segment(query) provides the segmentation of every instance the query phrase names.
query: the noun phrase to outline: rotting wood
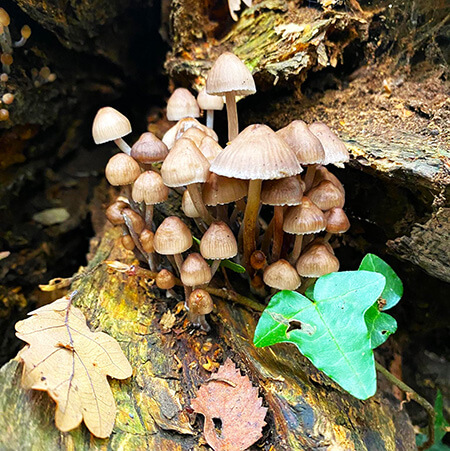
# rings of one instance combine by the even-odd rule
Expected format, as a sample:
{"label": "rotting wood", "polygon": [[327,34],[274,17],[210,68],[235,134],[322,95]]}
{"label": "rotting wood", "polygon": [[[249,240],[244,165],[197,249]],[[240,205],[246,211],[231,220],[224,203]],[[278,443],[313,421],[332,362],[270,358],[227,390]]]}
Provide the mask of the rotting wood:
{"label": "rotting wood", "polygon": [[[181,450],[202,449],[200,422],[193,423],[187,409],[200,384],[210,377],[210,371],[229,356],[261,391],[269,411],[264,436],[264,444],[282,450],[316,449],[335,444],[347,450],[415,450],[413,429],[405,412],[380,393],[373,398],[363,402],[351,397],[309,363],[294,346],[280,345],[265,349],[256,349],[251,343],[258,315],[233,304],[215,297],[215,312],[210,319],[214,329],[210,335],[183,329],[181,314],[171,331],[163,330],[159,324],[162,314],[170,308],[176,314],[177,300],[158,300],[159,293],[145,279],[112,270],[105,265],[100,265],[91,275],[76,282],[72,288],[80,292],[75,305],[83,311],[92,330],[103,330],[118,340],[133,366],[133,377],[126,381],[110,381],[119,410],[111,439],[103,440],[92,438],[84,426],[66,434],[61,433],[53,426],[54,406],[46,395],[24,390],[19,386],[21,365],[15,358],[0,370],[0,448],[5,449],[94,449],[105,446],[112,448]],[[108,227],[89,267],[93,267],[104,260],[118,260],[130,263],[132,256],[118,246],[119,231]]]}

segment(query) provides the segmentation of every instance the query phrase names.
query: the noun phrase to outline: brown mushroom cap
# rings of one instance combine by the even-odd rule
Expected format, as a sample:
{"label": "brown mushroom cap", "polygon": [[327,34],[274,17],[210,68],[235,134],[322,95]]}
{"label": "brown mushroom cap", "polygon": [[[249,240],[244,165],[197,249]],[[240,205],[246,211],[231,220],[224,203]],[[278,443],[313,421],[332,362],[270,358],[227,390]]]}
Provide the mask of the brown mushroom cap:
{"label": "brown mushroom cap", "polygon": [[265,254],[260,250],[256,250],[251,254],[250,261],[251,266],[256,270],[263,269],[267,264],[267,260]]}
{"label": "brown mushroom cap", "polygon": [[169,190],[166,185],[164,185],[162,177],[157,173],[153,171],[146,171],[139,176],[134,183],[132,191],[132,197],[135,202],[143,202],[147,205],[153,205],[161,203],[168,199]]}
{"label": "brown mushroom cap", "polygon": [[276,262],[266,267],[263,274],[263,279],[265,284],[272,288],[280,290],[295,290],[301,285],[301,281],[299,276],[295,268],[290,265],[286,260],[281,259]]}
{"label": "brown mushroom cap", "polygon": [[111,107],[102,107],[97,113],[94,119],[92,127],[92,133],[95,144],[100,144],[115,140],[127,135],[132,131],[131,125],[128,119],[123,114]]}
{"label": "brown mushroom cap", "polygon": [[184,138],[179,138],[173,147],[161,167],[161,174],[165,185],[171,187],[176,187],[189,185],[195,183],[202,183],[206,181],[209,173],[209,168],[210,164],[197,147],[190,139]]}
{"label": "brown mushroom cap", "polygon": [[211,206],[224,205],[241,199],[247,195],[248,186],[246,181],[239,179],[234,179],[220,176],[211,172],[203,187],[203,198],[205,205]]}
{"label": "brown mushroom cap", "polygon": [[164,255],[171,255],[180,254],[188,249],[192,246],[193,242],[191,233],[187,226],[176,216],[172,216],[165,218],[155,233],[153,245],[157,253]]}
{"label": "brown mushroom cap", "polygon": [[277,206],[293,206],[300,205],[303,194],[302,187],[297,177],[293,176],[293,177],[275,180],[264,181],[262,185],[261,198],[261,203],[266,205]]}
{"label": "brown mushroom cap", "polygon": [[323,213],[308,197],[303,196],[301,205],[288,208],[284,216],[283,229],[285,232],[298,235],[316,233],[324,230],[326,226],[326,221]]}
{"label": "brown mushroom cap", "polygon": [[164,160],[168,154],[168,147],[151,132],[147,132],[142,134],[137,142],[132,146],[130,155],[136,160],[144,164],[150,164],[164,161]]}
{"label": "brown mushroom cap", "polygon": [[297,273],[304,277],[319,277],[339,270],[339,261],[334,255],[330,253],[326,246],[322,244],[315,244],[315,245],[308,247],[299,258],[296,264]]}
{"label": "brown mushroom cap", "polygon": [[317,186],[321,181],[326,180],[327,180],[333,183],[340,191],[345,198],[345,190],[342,184],[337,177],[326,168],[323,166],[317,166],[312,186],[313,187]]}
{"label": "brown mushroom cap", "polygon": [[322,163],[323,165],[332,164],[343,168],[343,163],[349,162],[349,153],[343,141],[338,138],[327,125],[321,122],[315,122],[309,126],[310,131],[319,139],[325,152],[325,157]]}
{"label": "brown mushroom cap", "polygon": [[122,215],[126,215],[129,219],[133,228],[134,232],[139,235],[143,230],[145,226],[145,223],[143,219],[140,215],[130,208],[127,207],[122,210]]}
{"label": "brown mushroom cap", "polygon": [[164,290],[172,289],[175,285],[175,277],[171,272],[166,269],[162,269],[157,275],[156,280],[156,284],[159,289],[166,289]]}
{"label": "brown mushroom cap", "polygon": [[276,132],[289,146],[295,153],[298,159],[299,163],[303,165],[320,164],[324,161],[325,153],[320,141],[309,129],[306,123],[300,120],[295,120],[285,127]]}
{"label": "brown mushroom cap", "polygon": [[209,136],[205,136],[203,140],[202,140],[200,144],[199,149],[201,152],[210,163],[216,158],[223,149],[222,148],[214,139]]}
{"label": "brown mushroom cap", "polygon": [[135,244],[132,238],[129,234],[128,234],[121,236],[121,241],[124,248],[131,251],[135,248]]}
{"label": "brown mushroom cap", "polygon": [[232,231],[225,222],[220,221],[216,222],[213,222],[203,236],[200,243],[200,252],[205,259],[216,260],[220,260],[232,258],[237,254],[238,250],[237,243]]}
{"label": "brown mushroom cap", "polygon": [[224,106],[224,102],[222,96],[213,95],[209,95],[206,91],[206,89],[202,89],[199,93],[197,97],[197,102],[199,106],[202,110],[222,110]]}
{"label": "brown mushroom cap", "polygon": [[336,207],[332,207],[329,211],[325,212],[325,217],[327,221],[326,231],[329,233],[336,234],[345,233],[350,227],[350,223],[347,216],[342,208]]}
{"label": "brown mushroom cap", "polygon": [[176,88],[167,102],[167,119],[171,121],[177,121],[184,118],[190,117],[195,118],[200,116],[200,112],[199,107],[195,98],[187,89],[183,88]]}
{"label": "brown mushroom cap", "polygon": [[148,229],[144,229],[141,233],[139,237],[139,239],[142,245],[142,247],[145,252],[152,253],[154,252],[154,248],[153,244],[154,238],[154,233]]}
{"label": "brown mushroom cap", "polygon": [[116,186],[130,185],[138,178],[141,173],[139,165],[133,158],[123,153],[119,153],[110,158],[105,169],[105,174],[108,181],[111,185]]}
{"label": "brown mushroom cap", "polygon": [[189,303],[190,312],[195,315],[205,315],[211,313],[213,309],[213,302],[211,297],[208,292],[202,289],[195,289],[191,294],[189,298],[188,305]]}
{"label": "brown mushroom cap", "polygon": [[255,84],[251,73],[244,63],[235,55],[230,52],[224,52],[216,60],[208,74],[206,85],[206,92],[211,95],[223,95],[228,92],[233,92],[237,95],[247,96],[256,92]]}
{"label": "brown mushroom cap", "polygon": [[200,147],[200,145],[203,139],[207,136],[203,131],[198,128],[194,127],[191,127],[182,134],[182,137],[191,139],[196,145],[198,147]]}
{"label": "brown mushroom cap", "polygon": [[211,129],[202,124],[194,118],[184,118],[168,130],[165,134],[162,140],[165,145],[170,149],[172,148],[176,140],[180,139],[184,132],[186,132],[190,128],[194,127],[199,129],[216,141],[218,141],[218,137],[216,133]]}
{"label": "brown mushroom cap", "polygon": [[323,180],[320,184],[314,187],[306,193],[307,195],[312,202],[323,211],[329,210],[331,208],[336,207],[343,208],[345,201],[345,199],[340,190],[331,182],[327,180]]}
{"label": "brown mushroom cap", "polygon": [[253,180],[267,180],[283,178],[298,174],[303,171],[295,155],[283,140],[276,135],[267,125],[255,124],[247,127],[221,152],[211,164],[210,171],[226,177]]}
{"label": "brown mushroom cap", "polygon": [[124,224],[124,220],[122,214],[123,209],[129,207],[127,206],[129,205],[122,201],[115,201],[114,203],[109,206],[106,210],[106,216],[110,223],[114,225],[119,225]]}
{"label": "brown mushroom cap", "polygon": [[212,278],[211,271],[210,267],[204,258],[200,254],[196,253],[191,253],[186,259],[183,263],[181,267],[180,277],[183,284],[190,287],[198,286],[208,284]]}

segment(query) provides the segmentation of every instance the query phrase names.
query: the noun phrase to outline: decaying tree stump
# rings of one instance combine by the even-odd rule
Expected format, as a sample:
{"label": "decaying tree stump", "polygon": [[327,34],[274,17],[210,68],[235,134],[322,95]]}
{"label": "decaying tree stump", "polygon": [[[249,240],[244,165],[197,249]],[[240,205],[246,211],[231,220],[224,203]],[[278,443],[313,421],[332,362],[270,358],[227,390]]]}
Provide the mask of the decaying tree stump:
{"label": "decaying tree stump", "polygon": [[[114,431],[109,440],[94,439],[84,426],[70,433],[61,433],[53,426],[54,405],[47,395],[23,390],[20,386],[21,363],[16,358],[2,368],[0,374],[0,449],[148,449],[181,450],[202,449],[201,421],[195,421],[188,408],[200,384],[206,380],[219,363],[230,357],[260,390],[268,409],[267,424],[260,443],[266,450],[272,445],[278,450],[326,449],[332,444],[346,450],[415,450],[413,429],[404,410],[386,394],[380,393],[363,403],[350,396],[323,374],[315,369],[292,345],[278,345],[270,348],[256,349],[251,343],[258,315],[235,304],[215,298],[215,311],[211,316],[212,330],[208,335],[183,328],[183,315],[177,300],[163,300],[151,280],[114,271],[104,265],[99,265],[92,274],[72,285],[80,292],[75,305],[82,309],[92,330],[102,330],[118,340],[133,366],[133,376],[128,380],[111,382],[118,409]],[[107,227],[100,244],[88,267],[92,268],[104,260],[132,261],[132,257],[118,245],[119,231]],[[176,323],[165,330],[160,317],[169,310],[176,315]]]}

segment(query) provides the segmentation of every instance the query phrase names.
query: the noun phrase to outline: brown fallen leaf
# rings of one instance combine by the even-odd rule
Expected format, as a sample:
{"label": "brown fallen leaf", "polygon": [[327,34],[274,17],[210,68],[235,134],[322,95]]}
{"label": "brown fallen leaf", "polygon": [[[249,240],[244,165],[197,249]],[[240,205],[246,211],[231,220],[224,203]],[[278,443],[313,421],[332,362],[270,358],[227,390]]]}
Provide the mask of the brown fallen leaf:
{"label": "brown fallen leaf", "polygon": [[86,320],[81,310],[71,305],[71,297],[67,296],[29,313],[31,317],[16,323],[16,336],[29,344],[18,354],[24,363],[22,382],[23,388],[47,391],[56,403],[55,424],[62,431],[68,431],[78,427],[83,420],[93,435],[102,438],[108,437],[111,433],[114,425],[116,410],[115,401],[106,376],[125,379],[131,376],[132,369],[117,341],[105,333],[99,332],[91,332],[86,324]]}
{"label": "brown fallen leaf", "polygon": [[[266,423],[264,419],[268,409],[262,406],[262,398],[259,397],[257,388],[253,387],[248,377],[241,375],[239,370],[235,366],[231,359],[227,359],[224,365],[219,368],[206,383],[201,386],[197,393],[197,397],[191,401],[191,406],[195,412],[200,413],[205,416],[204,433],[207,443],[216,451],[242,451],[248,448],[262,436],[262,429]],[[217,434],[213,419],[221,420],[221,433]]]}

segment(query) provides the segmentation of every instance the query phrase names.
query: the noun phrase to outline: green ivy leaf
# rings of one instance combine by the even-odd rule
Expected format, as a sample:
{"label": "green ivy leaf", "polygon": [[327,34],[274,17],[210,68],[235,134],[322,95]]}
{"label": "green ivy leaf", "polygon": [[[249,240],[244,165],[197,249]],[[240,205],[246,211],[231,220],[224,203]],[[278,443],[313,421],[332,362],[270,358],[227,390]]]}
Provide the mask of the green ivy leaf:
{"label": "green ivy leaf", "polygon": [[289,342],[295,344],[299,349],[316,367],[324,372],[352,395],[360,399],[366,399],[374,395],[376,390],[376,376],[374,358],[366,324],[364,320],[364,314],[375,302],[381,294],[385,285],[385,278],[381,274],[365,271],[351,271],[329,274],[318,279],[314,287],[313,294],[315,302],[296,292],[283,291],[273,296],[261,317],[255,330],[254,343],[257,347],[269,346],[280,342]]}
{"label": "green ivy leaf", "polygon": [[384,260],[373,254],[367,254],[363,259],[358,270],[373,271],[382,274],[386,279],[386,285],[381,296],[382,298],[386,300],[386,304],[381,310],[387,310],[395,306],[400,300],[403,294],[403,285],[400,279],[394,271]]}
{"label": "green ivy leaf", "polygon": [[371,348],[374,349],[384,343],[390,335],[394,333],[397,329],[397,323],[395,319],[388,314],[379,311],[377,302],[366,311],[364,318],[368,330],[371,344]]}

